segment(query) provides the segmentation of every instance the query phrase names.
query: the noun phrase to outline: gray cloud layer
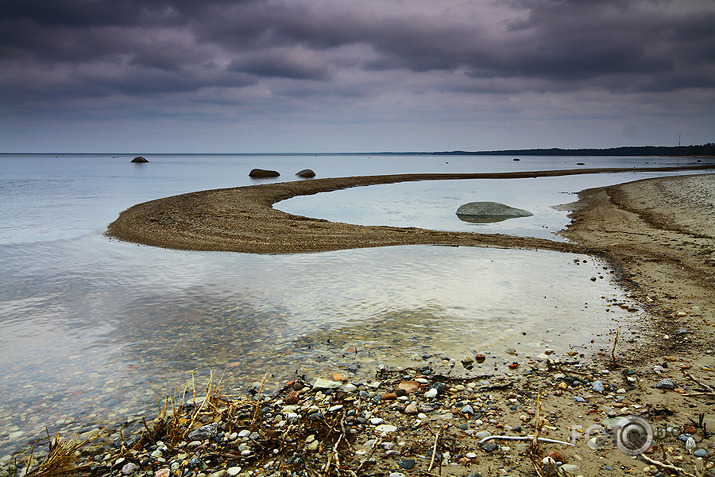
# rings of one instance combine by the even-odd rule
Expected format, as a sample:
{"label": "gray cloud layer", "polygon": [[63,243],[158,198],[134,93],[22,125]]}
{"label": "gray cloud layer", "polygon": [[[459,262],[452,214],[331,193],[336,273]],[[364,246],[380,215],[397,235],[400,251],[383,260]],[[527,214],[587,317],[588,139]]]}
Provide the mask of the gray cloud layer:
{"label": "gray cloud layer", "polygon": [[6,115],[50,114],[53,108],[84,111],[104,104],[122,110],[142,101],[157,114],[178,115],[186,105],[193,105],[193,114],[222,117],[221,105],[279,111],[300,111],[309,100],[313,109],[354,105],[370,107],[394,101],[393,106],[410,101],[412,107],[430,109],[435,103],[451,109],[482,95],[574,94],[637,95],[666,94],[665,101],[680,100],[679,92],[687,91],[696,101],[713,103],[715,64],[715,1],[683,0],[678,2],[617,0],[571,1],[567,0],[455,1],[387,1],[342,2],[315,0],[228,1],[152,0],[28,0],[0,2],[0,94],[4,98]]}

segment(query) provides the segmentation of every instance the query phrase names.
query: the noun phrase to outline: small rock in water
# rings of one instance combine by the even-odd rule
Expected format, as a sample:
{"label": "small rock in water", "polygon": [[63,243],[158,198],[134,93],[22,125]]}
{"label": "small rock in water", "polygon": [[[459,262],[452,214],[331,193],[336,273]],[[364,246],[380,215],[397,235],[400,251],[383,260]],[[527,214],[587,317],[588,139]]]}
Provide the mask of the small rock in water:
{"label": "small rock in water", "polygon": [[296,173],[296,176],[303,178],[312,178],[316,176],[316,174],[313,170],[309,169],[304,169]]}
{"label": "small rock in water", "polygon": [[664,379],[662,380],[656,384],[656,388],[658,389],[662,389],[671,390],[675,389],[675,384],[673,380],[671,379]]}

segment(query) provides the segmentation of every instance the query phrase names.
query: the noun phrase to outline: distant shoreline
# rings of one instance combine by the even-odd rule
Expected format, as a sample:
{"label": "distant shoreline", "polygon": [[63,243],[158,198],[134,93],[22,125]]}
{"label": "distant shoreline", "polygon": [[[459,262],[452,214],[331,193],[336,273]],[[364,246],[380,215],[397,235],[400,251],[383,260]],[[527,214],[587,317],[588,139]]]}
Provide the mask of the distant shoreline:
{"label": "distant shoreline", "polygon": [[527,156],[624,157],[685,157],[709,159],[715,158],[715,143],[700,145],[678,146],[627,146],[608,148],[579,148],[575,149],[557,148],[507,149],[503,150],[479,151],[456,150],[452,151],[411,151],[395,152],[385,151],[363,152],[270,152],[266,153],[246,152],[221,152],[217,153],[195,152],[163,152],[159,153],[145,152],[0,152],[0,156],[5,155],[21,155],[30,156],[34,155],[81,156],[85,155],[126,156],[146,155],[153,156],[169,156],[180,155],[184,156],[199,155],[226,156],[381,156],[500,156],[508,155]]}

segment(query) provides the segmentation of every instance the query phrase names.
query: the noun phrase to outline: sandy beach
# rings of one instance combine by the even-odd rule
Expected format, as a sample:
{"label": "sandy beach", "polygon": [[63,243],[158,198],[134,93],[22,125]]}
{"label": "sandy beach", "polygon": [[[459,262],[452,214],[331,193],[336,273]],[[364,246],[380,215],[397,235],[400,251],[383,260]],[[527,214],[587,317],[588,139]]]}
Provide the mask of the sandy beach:
{"label": "sandy beach", "polygon": [[[227,475],[375,475],[545,475],[542,460],[550,456],[564,463],[561,475],[653,475],[678,468],[681,475],[712,475],[712,460],[715,449],[715,357],[715,173],[651,179],[584,191],[570,208],[572,223],[562,234],[571,242],[390,227],[364,227],[290,215],[272,208],[272,204],[288,197],[356,186],[413,180],[476,178],[484,174],[355,177],[304,181],[200,192],[147,202],[128,209],[108,228],[109,237],[150,245],[182,249],[235,251],[257,253],[285,253],[406,244],[535,248],[598,255],[612,266],[618,281],[648,316],[639,328],[612,334],[613,348],[587,355],[572,353],[490,357],[484,364],[466,359],[410,368],[396,373],[378,372],[371,382],[354,383],[342,375],[325,376],[323,382],[297,380],[284,386],[275,396],[251,397],[225,401],[209,392],[206,406],[186,407],[178,420],[164,414],[149,425],[148,430],[117,448],[100,440],[86,446],[80,468],[88,475],[109,475],[130,468],[128,475],[182,475],[223,477]],[[625,416],[638,416],[654,430],[647,453],[636,458],[618,449],[614,422]],[[543,442],[536,448],[528,446],[534,433],[572,445]],[[532,176],[593,171],[523,172]],[[212,435],[193,433],[215,423]],[[589,441],[601,429],[606,441]],[[695,447],[686,449],[687,437],[692,436]]]}

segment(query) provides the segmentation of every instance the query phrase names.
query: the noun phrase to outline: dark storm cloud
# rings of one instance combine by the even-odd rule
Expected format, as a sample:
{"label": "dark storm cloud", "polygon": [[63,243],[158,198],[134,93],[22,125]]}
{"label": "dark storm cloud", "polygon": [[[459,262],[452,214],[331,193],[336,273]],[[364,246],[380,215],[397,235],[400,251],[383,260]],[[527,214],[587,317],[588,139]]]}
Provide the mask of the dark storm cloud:
{"label": "dark storm cloud", "polygon": [[[507,2],[367,2],[355,3],[312,0],[277,1],[103,0],[25,1],[13,0],[0,3],[0,92],[6,97],[33,96],[51,101],[58,94],[81,97],[87,94],[126,95],[196,91],[206,88],[239,88],[261,82],[281,81],[283,91],[319,91],[301,86],[287,87],[285,81],[312,81],[320,83],[324,93],[356,92],[356,84],[340,83],[354,74],[364,74],[362,95],[373,94],[398,74],[423,91],[543,92],[587,89],[620,92],[674,91],[685,88],[713,88],[715,81],[715,10],[706,2],[518,0]],[[429,74],[439,73],[439,84],[430,83]]]}

